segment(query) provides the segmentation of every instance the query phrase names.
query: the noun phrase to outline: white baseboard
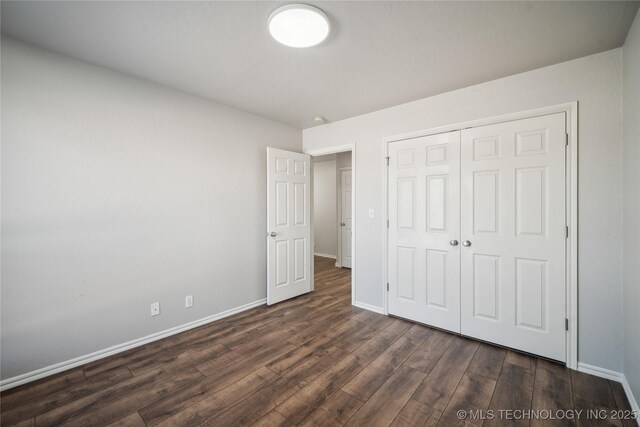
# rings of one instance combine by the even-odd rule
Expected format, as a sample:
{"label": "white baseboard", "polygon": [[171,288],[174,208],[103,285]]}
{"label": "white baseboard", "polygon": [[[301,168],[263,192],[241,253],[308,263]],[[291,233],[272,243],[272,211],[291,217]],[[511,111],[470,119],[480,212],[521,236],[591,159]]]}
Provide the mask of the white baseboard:
{"label": "white baseboard", "polygon": [[386,314],[382,308],[375,306],[374,306],[360,302],[355,301],[351,304],[354,306],[370,311],[381,314]]}
{"label": "white baseboard", "polygon": [[264,304],[266,303],[266,299],[261,299],[229,310],[178,326],[127,342],[113,346],[82,356],[42,368],[33,371],[0,381],[0,391],[2,391],[46,377],[97,360],[155,341],[192,329]]}
{"label": "white baseboard", "polygon": [[631,409],[636,411],[636,413],[640,414],[640,406],[638,405],[638,401],[636,400],[632,390],[626,378],[627,377],[623,375],[622,381],[621,382],[625,391],[627,397],[629,401],[631,408]]}
{"label": "white baseboard", "polygon": [[336,256],[334,255],[326,254],[324,253],[314,252],[314,255],[317,256],[333,259],[336,259]]}
{"label": "white baseboard", "polygon": [[625,375],[622,373],[599,367],[579,362],[578,363],[578,371],[607,379],[621,383],[624,389],[632,410],[640,411],[637,400],[635,398]]}
{"label": "white baseboard", "polygon": [[579,362],[578,361],[578,371],[585,373],[619,382],[622,382],[622,377],[625,377],[622,373],[599,367]]}

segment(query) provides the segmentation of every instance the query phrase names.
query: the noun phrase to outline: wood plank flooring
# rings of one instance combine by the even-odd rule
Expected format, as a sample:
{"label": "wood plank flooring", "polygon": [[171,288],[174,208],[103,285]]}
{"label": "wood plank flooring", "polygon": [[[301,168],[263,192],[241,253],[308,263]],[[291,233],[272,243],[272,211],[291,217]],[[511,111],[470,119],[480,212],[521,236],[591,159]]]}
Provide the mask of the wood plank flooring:
{"label": "wood plank flooring", "polygon": [[331,259],[315,258],[316,292],[270,307],[264,306],[2,393],[0,400],[2,425],[39,426],[66,425],[109,426],[231,426],[238,425],[277,426],[336,426],[503,425],[624,425],[619,421],[567,420],[563,421],[458,419],[457,410],[505,410],[630,409],[620,384],[569,370],[553,363],[402,320],[376,314],[351,306],[350,270],[335,268]]}

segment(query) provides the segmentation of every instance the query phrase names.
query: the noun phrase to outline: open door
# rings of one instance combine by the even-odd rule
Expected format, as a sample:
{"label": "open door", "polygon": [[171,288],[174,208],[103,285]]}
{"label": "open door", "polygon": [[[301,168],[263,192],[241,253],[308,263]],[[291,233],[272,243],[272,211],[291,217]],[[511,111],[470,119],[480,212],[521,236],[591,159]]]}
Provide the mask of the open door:
{"label": "open door", "polygon": [[296,153],[267,147],[267,235],[267,304],[273,304],[309,292],[311,288],[311,264],[310,183],[310,155]]}

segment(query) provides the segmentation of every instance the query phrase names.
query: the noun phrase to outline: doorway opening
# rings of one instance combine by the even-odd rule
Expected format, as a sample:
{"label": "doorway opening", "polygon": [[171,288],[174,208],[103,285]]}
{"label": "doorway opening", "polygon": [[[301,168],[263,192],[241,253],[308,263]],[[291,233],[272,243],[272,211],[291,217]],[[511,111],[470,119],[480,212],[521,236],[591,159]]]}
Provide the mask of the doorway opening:
{"label": "doorway opening", "polygon": [[312,247],[315,282],[312,289],[321,290],[329,284],[334,279],[339,277],[341,283],[350,285],[353,302],[355,291],[353,274],[354,260],[354,209],[353,154],[350,150],[312,155],[313,172],[312,177],[313,194],[312,199]]}

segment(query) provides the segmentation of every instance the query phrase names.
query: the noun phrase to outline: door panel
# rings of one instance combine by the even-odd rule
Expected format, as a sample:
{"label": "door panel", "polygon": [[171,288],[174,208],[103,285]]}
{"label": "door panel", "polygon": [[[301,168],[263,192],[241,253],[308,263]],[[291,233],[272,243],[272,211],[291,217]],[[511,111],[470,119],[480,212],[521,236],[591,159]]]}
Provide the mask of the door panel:
{"label": "door panel", "polygon": [[341,228],[341,266],[344,267],[351,268],[352,264],[352,188],[352,170],[341,170],[341,220],[340,224]]}
{"label": "door panel", "polygon": [[409,301],[415,301],[415,253],[416,249],[413,247],[403,247],[399,246],[397,249],[398,278],[397,283],[397,293],[399,298]]}
{"label": "door panel", "polygon": [[445,175],[435,175],[433,176],[427,176],[427,203],[427,221],[426,228],[427,232],[442,232],[446,230],[446,221],[448,177]]}
{"label": "door panel", "polygon": [[474,172],[473,177],[473,228],[476,234],[497,234],[499,227],[499,203],[500,171],[498,170]]}
{"label": "door panel", "polygon": [[461,240],[469,240],[470,246],[461,248],[461,330],[463,334],[565,362],[565,214],[565,114],[559,113],[551,115],[462,130],[461,159]]}
{"label": "door panel", "polygon": [[474,304],[473,313],[475,317],[495,320],[499,320],[499,284],[500,258],[495,256],[488,255],[474,254],[472,270],[473,272],[473,298]]}
{"label": "door panel", "polygon": [[268,148],[267,153],[268,160],[267,179],[267,221],[268,227],[267,270],[267,303],[272,304],[311,291],[310,268],[310,178],[309,173],[310,157],[307,155]]}
{"label": "door panel", "polygon": [[307,202],[306,191],[306,183],[294,183],[294,201],[295,219],[294,224],[297,226],[305,226],[307,222],[306,206]]}
{"label": "door panel", "polygon": [[447,251],[432,249],[426,249],[426,283],[428,283],[426,301],[428,306],[443,308],[447,308]]}
{"label": "door panel", "polygon": [[546,289],[548,280],[546,272],[546,261],[521,258],[515,258],[516,266],[516,326],[532,327],[541,330],[545,329],[546,306],[545,301],[548,290]]}
{"label": "door panel", "polygon": [[409,230],[413,230],[415,226],[415,213],[416,183],[416,177],[409,177],[407,178],[398,178],[398,228]]}
{"label": "door panel", "polygon": [[288,275],[289,271],[288,267],[289,259],[289,253],[288,249],[289,245],[289,240],[280,240],[275,242],[275,256],[276,276],[275,285],[276,287],[288,285],[289,279]]}
{"label": "door panel", "polygon": [[390,143],[389,183],[389,313],[423,323],[459,332],[460,328],[459,261],[460,251],[458,246],[451,246],[449,242],[459,238],[459,199],[459,166],[460,132],[436,135]]}

